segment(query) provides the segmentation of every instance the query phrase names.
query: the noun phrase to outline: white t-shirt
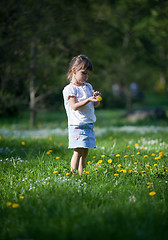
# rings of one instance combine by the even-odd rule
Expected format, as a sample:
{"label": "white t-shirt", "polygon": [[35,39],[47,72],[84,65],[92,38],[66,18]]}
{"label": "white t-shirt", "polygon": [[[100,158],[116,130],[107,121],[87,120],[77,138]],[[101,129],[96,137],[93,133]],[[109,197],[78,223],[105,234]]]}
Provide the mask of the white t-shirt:
{"label": "white t-shirt", "polygon": [[96,117],[94,111],[94,103],[92,102],[90,102],[84,106],[79,109],[81,110],[73,110],[70,105],[68,99],[69,96],[75,96],[77,100],[77,102],[80,102],[92,96],[94,91],[91,84],[87,83],[85,83],[81,86],[71,83],[67,85],[63,90],[64,105],[65,107],[68,119],[68,125],[80,125],[90,123],[92,123],[96,121]]}

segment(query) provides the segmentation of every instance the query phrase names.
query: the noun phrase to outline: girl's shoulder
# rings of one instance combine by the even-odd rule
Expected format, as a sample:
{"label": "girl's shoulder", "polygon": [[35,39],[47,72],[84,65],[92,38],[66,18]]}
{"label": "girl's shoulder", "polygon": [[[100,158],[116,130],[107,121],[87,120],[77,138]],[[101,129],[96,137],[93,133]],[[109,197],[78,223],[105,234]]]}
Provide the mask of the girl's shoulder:
{"label": "girl's shoulder", "polygon": [[76,96],[77,92],[76,86],[71,84],[69,84],[65,86],[63,90],[63,95],[66,96],[70,96],[68,95],[75,96]]}
{"label": "girl's shoulder", "polygon": [[85,82],[85,84],[92,92],[93,90],[93,88],[91,84],[87,82]]}
{"label": "girl's shoulder", "polygon": [[73,85],[71,83],[67,84],[64,88],[63,91],[67,91],[73,89],[75,89],[75,85]]}

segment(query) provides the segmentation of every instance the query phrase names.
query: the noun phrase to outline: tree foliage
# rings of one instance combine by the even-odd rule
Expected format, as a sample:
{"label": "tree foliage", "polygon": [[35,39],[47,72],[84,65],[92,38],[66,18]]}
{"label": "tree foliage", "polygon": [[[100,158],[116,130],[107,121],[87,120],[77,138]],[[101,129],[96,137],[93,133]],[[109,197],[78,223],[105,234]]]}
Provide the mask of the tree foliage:
{"label": "tree foliage", "polygon": [[[154,89],[156,82],[161,83],[165,87],[167,86],[168,44],[167,40],[168,34],[168,1],[162,0],[137,0],[133,1],[127,0],[109,1],[111,0],[99,1],[92,0],[80,1],[74,0],[70,1],[64,0],[60,1],[56,0],[33,0],[35,1],[1,0],[0,19],[1,23],[0,36],[0,65],[1,69],[0,84],[0,115],[7,113],[13,114],[25,108],[32,110],[36,112],[40,108],[44,108],[54,106],[58,108],[62,101],[61,91],[66,83],[66,72],[69,62],[73,56],[82,53],[87,55],[92,61],[94,65],[94,71],[91,77],[91,81],[95,89],[99,89],[102,93],[112,95],[112,84],[116,83],[121,85],[124,92],[129,96],[129,86],[131,82],[137,82],[141,89]],[[32,93],[34,93],[34,106],[31,101]],[[107,106],[111,99],[104,101]]]}

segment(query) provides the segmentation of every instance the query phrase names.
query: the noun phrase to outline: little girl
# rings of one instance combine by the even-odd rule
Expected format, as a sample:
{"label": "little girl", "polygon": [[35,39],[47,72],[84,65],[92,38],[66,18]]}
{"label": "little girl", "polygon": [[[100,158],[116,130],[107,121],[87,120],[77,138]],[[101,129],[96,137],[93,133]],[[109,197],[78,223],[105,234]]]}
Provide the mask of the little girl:
{"label": "little girl", "polygon": [[94,130],[93,129],[96,118],[94,111],[94,107],[97,107],[100,103],[98,99],[100,98],[100,94],[98,91],[94,92],[92,85],[86,82],[90,73],[93,68],[91,61],[85,55],[80,55],[73,58],[70,63],[67,75],[67,77],[70,82],[63,90],[64,105],[65,107],[68,119],[69,146],[69,148],[73,148],[74,152],[71,161],[71,171],[72,173],[77,169],[80,175],[85,167],[86,158],[88,154],[88,149],[96,147]]}

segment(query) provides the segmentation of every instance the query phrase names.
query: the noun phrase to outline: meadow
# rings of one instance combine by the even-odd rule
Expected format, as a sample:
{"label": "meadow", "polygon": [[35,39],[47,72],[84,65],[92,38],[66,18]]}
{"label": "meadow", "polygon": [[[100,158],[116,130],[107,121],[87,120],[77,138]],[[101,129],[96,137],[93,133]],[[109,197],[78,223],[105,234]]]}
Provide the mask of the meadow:
{"label": "meadow", "polygon": [[[147,240],[167,239],[168,233],[168,137],[167,131],[153,131],[145,133],[141,132],[108,131],[96,136],[97,148],[90,150],[87,160],[87,166],[81,177],[76,173],[72,176],[70,172],[70,162],[72,150],[68,149],[68,140],[66,134],[58,135],[34,136],[18,136],[12,135],[6,136],[1,133],[0,140],[0,239],[4,240],[17,239],[41,240],[46,239],[65,239],[69,240],[82,239],[149,239]],[[97,111],[98,118],[95,132],[107,125],[112,117],[117,119],[117,111],[107,110]],[[59,113],[59,120],[54,122],[52,118],[51,122],[39,120],[39,129],[46,127],[48,131],[55,126],[65,127],[67,122],[64,113]],[[25,122],[20,119],[17,123],[14,119],[10,127],[7,121],[1,122],[2,128],[17,128],[23,130],[25,126]],[[165,120],[158,125],[167,126]],[[102,112],[105,117],[101,120]],[[51,114],[47,114],[45,119]],[[152,124],[156,124],[155,120]]]}

